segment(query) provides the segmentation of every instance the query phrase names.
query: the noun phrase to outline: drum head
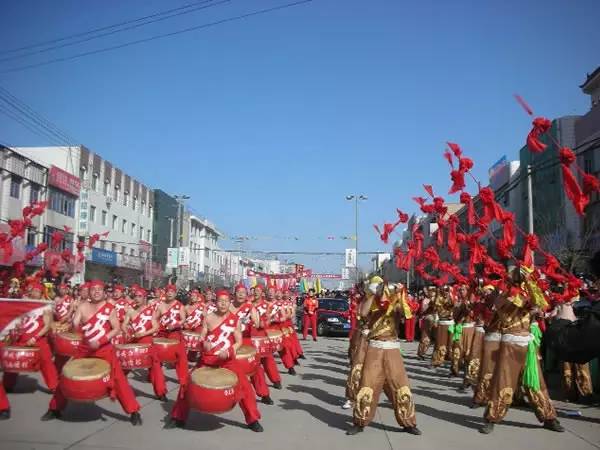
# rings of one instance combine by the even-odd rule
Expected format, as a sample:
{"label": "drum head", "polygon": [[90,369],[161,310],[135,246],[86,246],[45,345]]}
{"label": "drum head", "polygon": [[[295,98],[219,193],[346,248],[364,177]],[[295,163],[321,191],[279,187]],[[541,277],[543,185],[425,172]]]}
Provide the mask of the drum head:
{"label": "drum head", "polygon": [[3,346],[5,347],[0,347],[0,350],[4,350],[12,352],[20,352],[18,351],[27,352],[39,352],[39,348],[37,347],[17,346]]}
{"label": "drum head", "polygon": [[81,340],[82,338],[82,336],[80,334],[72,332],[62,332],[58,335],[62,338],[69,340]]}
{"label": "drum head", "polygon": [[228,369],[220,368],[202,367],[194,370],[191,375],[192,384],[193,383],[198,386],[213,389],[222,389],[233,388],[238,382],[238,378],[236,374]]}
{"label": "drum head", "polygon": [[267,330],[267,334],[269,337],[273,337],[278,338],[276,337],[280,337],[284,334],[279,330]]}
{"label": "drum head", "polygon": [[200,337],[200,333],[198,333],[190,331],[183,331],[182,334],[185,335],[190,336],[195,338],[199,338]]}
{"label": "drum head", "polygon": [[158,337],[159,338],[154,338],[153,341],[155,344],[164,345],[177,345],[178,343],[178,341],[173,339],[164,338]]}
{"label": "drum head", "polygon": [[63,375],[67,378],[77,381],[83,381],[100,379],[110,374],[111,368],[109,363],[102,359],[96,358],[81,358],[77,359],[72,359],[66,363],[63,369]]}
{"label": "drum head", "polygon": [[119,350],[129,350],[145,348],[149,348],[151,345],[147,343],[132,343],[128,344],[119,344],[115,345],[115,348]]}
{"label": "drum head", "polygon": [[256,355],[256,350],[254,347],[247,345],[242,345],[237,351],[237,356],[240,357],[248,358]]}

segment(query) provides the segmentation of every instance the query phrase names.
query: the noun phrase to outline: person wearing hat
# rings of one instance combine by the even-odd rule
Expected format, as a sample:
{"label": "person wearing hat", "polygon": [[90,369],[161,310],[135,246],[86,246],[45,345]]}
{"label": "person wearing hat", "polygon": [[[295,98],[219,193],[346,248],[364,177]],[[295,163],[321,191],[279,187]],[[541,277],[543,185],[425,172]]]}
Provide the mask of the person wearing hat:
{"label": "person wearing hat", "polygon": [[[202,367],[216,367],[223,368],[233,371],[237,376],[240,395],[240,405],[248,428],[255,432],[262,432],[263,428],[259,421],[261,416],[257,406],[255,393],[244,371],[236,361],[236,353],[242,344],[242,335],[237,315],[231,311],[231,301],[229,292],[223,289],[216,292],[216,310],[207,315],[200,332],[201,338],[204,342],[204,348],[197,366]],[[189,408],[186,398],[187,385],[181,385],[177,400],[166,423],[165,428],[184,427],[189,413]]]}
{"label": "person wearing hat", "polygon": [[152,366],[149,370],[149,378],[153,386],[154,393],[159,400],[163,401],[167,401],[167,390],[164,373],[160,362],[156,354],[156,350],[153,344],[153,336],[159,331],[158,313],[155,308],[147,303],[147,295],[146,290],[138,286],[132,290],[134,305],[126,312],[123,324],[127,343],[134,343],[147,344],[151,345],[150,349],[152,356]]}
{"label": "person wearing hat", "polygon": [[[252,303],[248,300],[246,287],[240,281],[234,289],[235,293],[234,299],[231,305],[231,311],[237,316],[241,331],[243,344],[254,347],[251,337],[252,329],[259,326],[259,315]],[[265,373],[262,365],[259,364],[255,373],[251,378],[252,384],[257,396],[261,398],[261,402],[268,405],[273,405],[274,403],[270,396],[269,388],[266,382]]]}
{"label": "person wearing hat", "polygon": [[406,314],[406,288],[402,285],[395,286],[384,282],[381,277],[375,276],[370,279],[368,290],[370,294],[361,306],[361,314],[368,324],[368,344],[365,356],[359,389],[357,393],[353,411],[353,425],[345,434],[354,435],[361,432],[373,420],[377,408],[381,391],[385,388],[391,395],[391,400],[397,422],[409,433],[415,435],[422,434],[416,425],[416,418],[415,407],[402,357],[398,335],[397,316]]}
{"label": "person wearing hat", "polygon": [[565,432],[560,424],[548,393],[539,360],[539,346],[541,338],[541,331],[531,317],[537,309],[547,309],[547,303],[539,286],[531,276],[531,270],[525,267],[517,267],[509,272],[508,289],[496,297],[498,327],[501,337],[496,366],[490,381],[489,400],[484,414],[485,424],[479,431],[484,434],[492,433],[495,425],[504,419],[516,395],[521,391],[525,394],[534,410],[536,416],[545,429],[557,432]]}
{"label": "person wearing hat", "polygon": [[[281,323],[285,321],[288,317],[288,311],[285,310],[281,301],[277,299],[277,288],[273,287],[269,287],[267,291],[267,302],[269,309],[268,316],[269,322],[268,328],[281,331]],[[293,352],[289,338],[284,336],[282,344],[283,348],[278,352],[284,367],[288,370],[288,374],[292,375],[296,375],[296,372],[294,368],[295,362],[293,356]]]}
{"label": "person wearing hat", "polygon": [[303,340],[306,340],[309,328],[311,329],[313,341],[317,342],[317,312],[319,304],[317,299],[314,296],[316,291],[311,287],[308,294],[305,298],[303,304]]}
{"label": "person wearing hat", "polygon": [[[24,315],[14,328],[9,333],[9,345],[28,347],[37,347],[40,361],[40,369],[45,383],[49,390],[54,392],[58,385],[58,373],[54,361],[47,335],[50,330],[52,321],[52,312],[51,303],[43,298],[44,286],[38,281],[35,280],[28,283],[26,287],[28,293],[24,300],[30,300],[39,303],[39,307]],[[3,383],[4,389],[8,392],[12,392],[17,381],[18,374],[15,372],[5,371],[3,375]]]}
{"label": "person wearing hat", "polygon": [[185,345],[181,331],[186,317],[184,305],[176,298],[177,294],[177,289],[175,285],[171,284],[166,286],[165,299],[157,308],[158,318],[160,327],[158,334],[159,337],[176,340],[178,342],[176,350],[177,352],[177,359],[175,367],[179,383],[184,384],[187,382],[189,374],[187,356]]}
{"label": "person wearing hat", "polygon": [[[86,358],[99,358],[108,362],[111,366],[111,370],[114,393],[126,413],[130,415],[130,421],[134,426],[142,424],[140,406],[115,354],[111,339],[121,331],[114,309],[114,305],[107,301],[104,282],[98,280],[94,280],[89,283],[90,301],[81,303],[74,314],[73,325],[75,329],[80,329],[82,333],[82,343],[80,347],[81,354],[77,357]],[[50,402],[48,410],[40,420],[45,421],[60,418],[67,402],[59,386],[55,392]]]}
{"label": "person wearing hat", "polygon": [[[259,336],[264,337],[269,324],[269,305],[264,296],[262,285],[256,285],[254,288],[254,295],[251,299],[253,305],[258,315],[258,324],[256,324],[251,331],[251,336]],[[274,358],[273,353],[268,353],[261,356],[261,364],[274,389],[278,390],[282,389],[282,380]]]}

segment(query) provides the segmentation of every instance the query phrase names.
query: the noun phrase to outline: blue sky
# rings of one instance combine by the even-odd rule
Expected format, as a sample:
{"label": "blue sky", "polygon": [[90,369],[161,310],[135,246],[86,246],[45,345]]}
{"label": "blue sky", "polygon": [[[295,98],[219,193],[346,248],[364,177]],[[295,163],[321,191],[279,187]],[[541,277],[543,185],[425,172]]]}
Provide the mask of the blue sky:
{"label": "blue sky", "polygon": [[[226,234],[271,237],[250,241],[246,248],[289,251],[343,251],[348,242],[338,237],[354,233],[353,209],[343,196],[356,192],[370,196],[360,209],[360,245],[363,250],[384,250],[371,225],[395,219],[395,207],[414,212],[413,195],[422,195],[422,183],[430,183],[443,195],[449,187],[448,166],[442,156],[445,140],[457,141],[476,162],[476,173],[483,179],[489,167],[504,154],[516,159],[531,122],[511,98],[514,91],[523,95],[538,113],[549,117],[586,113],[590,103],[577,87],[599,64],[600,29],[596,22],[600,6],[596,0],[479,2],[314,0],[310,3],[203,30],[62,63],[0,75],[0,85],[31,105],[82,143],[151,186],[192,196],[191,207],[215,222]],[[57,0],[50,2],[24,0],[0,4],[3,32],[0,51],[111,24],[185,4],[186,1],[95,1]],[[0,62],[0,70],[108,46],[281,4],[287,0],[234,1],[132,31],[21,60]],[[12,145],[47,145],[46,141],[0,114],[0,139]],[[338,271],[343,257],[299,257],[294,259],[318,270]],[[272,238],[298,236],[298,240]]]}

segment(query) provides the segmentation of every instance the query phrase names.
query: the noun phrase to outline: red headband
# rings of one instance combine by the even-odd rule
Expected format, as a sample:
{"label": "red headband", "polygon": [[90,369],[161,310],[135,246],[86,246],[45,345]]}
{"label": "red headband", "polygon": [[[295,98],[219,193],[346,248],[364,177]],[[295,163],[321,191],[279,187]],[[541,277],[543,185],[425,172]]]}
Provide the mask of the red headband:
{"label": "red headband", "polygon": [[134,295],[137,296],[141,296],[145,297],[147,294],[146,290],[140,287],[138,287],[134,289]]}
{"label": "red headband", "polygon": [[237,292],[238,290],[242,290],[246,291],[246,288],[244,284],[240,283],[235,287],[235,291]]}
{"label": "red headband", "polygon": [[113,289],[113,292],[120,291],[120,292],[124,292],[125,289],[124,286],[120,285],[115,285]]}
{"label": "red headband", "polygon": [[216,296],[218,298],[222,296],[224,296],[228,298],[230,298],[230,292],[225,289],[221,289],[217,291]]}
{"label": "red headband", "polygon": [[42,293],[44,289],[44,288],[42,284],[41,283],[36,281],[33,281],[29,283],[28,288],[31,290],[36,289],[41,291]]}
{"label": "red headband", "polygon": [[90,289],[95,287],[99,287],[103,289],[105,288],[105,285],[103,281],[99,280],[93,280],[88,283],[88,288]]}
{"label": "red headband", "polygon": [[166,292],[172,291],[176,292],[177,291],[177,287],[175,285],[171,284],[170,284],[166,286]]}

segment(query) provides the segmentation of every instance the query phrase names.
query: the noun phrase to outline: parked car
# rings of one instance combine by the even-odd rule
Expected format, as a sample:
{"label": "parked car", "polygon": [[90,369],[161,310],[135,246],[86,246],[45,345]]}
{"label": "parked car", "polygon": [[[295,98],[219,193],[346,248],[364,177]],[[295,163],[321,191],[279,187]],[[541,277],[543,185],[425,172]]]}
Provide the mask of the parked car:
{"label": "parked car", "polygon": [[[348,335],[350,331],[349,308],[349,304],[347,298],[320,298],[317,313],[317,333],[319,336],[336,335]],[[303,309],[302,304],[299,300],[297,311],[297,318],[298,330],[302,331]]]}

